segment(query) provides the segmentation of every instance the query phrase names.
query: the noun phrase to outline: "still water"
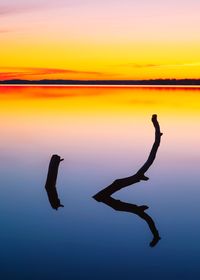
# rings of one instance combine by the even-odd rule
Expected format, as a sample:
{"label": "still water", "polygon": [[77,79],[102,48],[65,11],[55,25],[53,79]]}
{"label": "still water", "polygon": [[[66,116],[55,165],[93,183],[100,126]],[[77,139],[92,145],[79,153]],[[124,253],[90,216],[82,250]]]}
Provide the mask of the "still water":
{"label": "still water", "polygon": [[[141,280],[145,279],[180,280],[200,279],[200,244],[199,240],[200,232],[200,99],[200,89],[181,87],[98,87],[0,86],[0,129],[1,133],[0,148],[0,267],[1,279],[10,280],[40,280],[63,279],[76,280],[89,279],[93,280],[106,279]],[[150,208],[145,211],[154,222],[161,238],[153,248],[148,245],[152,240],[152,234],[145,220],[133,213],[117,211],[107,205],[92,198],[98,192],[117,179],[133,175],[147,161],[154,139],[155,133],[151,118],[152,114],[157,114],[162,136],[155,160],[145,175],[149,177],[149,181],[142,181],[122,189],[113,194],[113,198],[135,205],[146,205]],[[57,195],[64,207],[59,207],[57,211],[50,205],[49,194],[45,186],[50,159],[54,153],[65,159],[59,165],[57,184]]]}

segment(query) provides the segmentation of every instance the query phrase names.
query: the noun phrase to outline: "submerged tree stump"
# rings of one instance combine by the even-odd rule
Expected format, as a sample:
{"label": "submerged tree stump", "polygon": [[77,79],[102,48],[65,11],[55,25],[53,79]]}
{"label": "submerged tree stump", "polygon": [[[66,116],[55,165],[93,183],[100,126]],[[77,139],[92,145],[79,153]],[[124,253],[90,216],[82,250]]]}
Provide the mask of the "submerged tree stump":
{"label": "submerged tree stump", "polygon": [[60,203],[60,199],[58,197],[58,195],[56,187],[57,178],[59,166],[61,161],[65,160],[63,159],[61,159],[61,157],[57,155],[53,155],[51,158],[49,165],[47,177],[45,186],[50,204],[51,204],[52,208],[57,210],[59,207],[63,207],[65,206]]}

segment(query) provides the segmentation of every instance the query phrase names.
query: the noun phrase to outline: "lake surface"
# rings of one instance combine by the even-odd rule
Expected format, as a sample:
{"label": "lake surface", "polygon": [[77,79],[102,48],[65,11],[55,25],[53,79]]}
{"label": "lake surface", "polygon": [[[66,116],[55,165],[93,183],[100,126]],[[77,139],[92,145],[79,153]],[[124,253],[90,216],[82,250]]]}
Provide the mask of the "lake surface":
{"label": "lake surface", "polygon": [[[200,255],[200,148],[200,89],[183,87],[83,87],[43,86],[0,86],[0,195],[1,199],[0,208],[0,269],[2,279],[11,280],[40,280],[63,279],[76,280],[88,279],[95,280],[106,279],[141,280],[145,279],[180,280],[200,279],[199,259]],[[148,205],[146,212],[153,220],[162,238],[153,249],[149,245],[152,239],[152,234],[146,222],[136,214],[117,211],[106,205],[93,199],[93,195],[112,183],[115,179],[133,175],[146,162],[154,140],[154,128],[151,121],[152,114],[157,114],[161,130],[163,134],[155,161],[146,174],[150,178],[116,192],[113,197],[127,203],[139,205]],[[60,164],[57,182],[58,197],[64,206],[56,211],[50,205],[45,187],[46,178],[50,159],[54,153],[65,159]]]}

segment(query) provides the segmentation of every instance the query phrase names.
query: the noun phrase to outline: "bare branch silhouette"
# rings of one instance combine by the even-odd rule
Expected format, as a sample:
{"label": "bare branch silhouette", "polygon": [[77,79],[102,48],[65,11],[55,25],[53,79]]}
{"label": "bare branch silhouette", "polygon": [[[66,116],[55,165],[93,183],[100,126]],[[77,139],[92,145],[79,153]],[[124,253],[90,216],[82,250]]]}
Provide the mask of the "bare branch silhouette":
{"label": "bare branch silhouette", "polygon": [[49,165],[49,166],[46,183],[45,186],[50,204],[51,204],[52,208],[57,210],[60,207],[65,207],[60,203],[60,199],[58,197],[57,191],[56,189],[56,185],[58,170],[60,162],[64,160],[65,159],[61,159],[60,156],[56,155],[53,155],[51,158]]}
{"label": "bare branch silhouette", "polygon": [[140,182],[141,180],[146,181],[150,179],[144,175],[153,163],[155,159],[160,143],[162,134],[160,131],[160,127],[157,119],[157,115],[152,115],[152,122],[154,126],[155,130],[155,140],[147,160],[141,168],[133,175],[129,177],[124,178],[115,180],[112,184],[102,190],[92,197],[99,202],[102,202],[116,210],[121,211],[133,213],[137,215],[141,218],[146,221],[153,235],[153,238],[149,245],[152,247],[156,245],[160,239],[159,233],[152,218],[147,214],[144,211],[148,209],[148,206],[144,205],[140,206],[128,203],[123,202],[119,200],[114,199],[111,195],[121,189],[133,184]]}
{"label": "bare branch silhouette", "polygon": [[149,180],[149,178],[145,176],[145,172],[147,171],[154,161],[155,159],[158,148],[159,147],[162,134],[160,131],[160,127],[158,122],[157,119],[157,115],[153,115],[152,118],[152,122],[154,126],[155,130],[155,140],[147,160],[141,168],[133,175],[129,177],[118,179],[116,180],[110,185],[96,194],[94,197],[97,201],[101,201],[103,197],[108,196],[110,196],[121,189],[133,184],[140,182],[141,180],[145,181]]}

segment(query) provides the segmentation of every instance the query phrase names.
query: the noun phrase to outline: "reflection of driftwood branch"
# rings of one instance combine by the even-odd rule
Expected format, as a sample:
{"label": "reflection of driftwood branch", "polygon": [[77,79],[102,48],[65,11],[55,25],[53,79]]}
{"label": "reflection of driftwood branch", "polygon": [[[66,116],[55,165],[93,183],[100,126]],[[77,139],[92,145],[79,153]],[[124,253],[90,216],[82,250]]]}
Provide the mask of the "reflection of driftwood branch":
{"label": "reflection of driftwood branch", "polygon": [[60,162],[64,160],[65,159],[61,159],[60,156],[57,155],[53,155],[51,158],[49,166],[45,188],[46,189],[50,204],[51,204],[52,208],[57,210],[60,207],[65,207],[60,203],[60,199],[58,197],[57,191],[56,189],[56,185],[58,170]]}
{"label": "reflection of driftwood branch", "polygon": [[162,134],[160,131],[160,127],[157,119],[157,115],[152,115],[152,122],[154,126],[155,130],[155,140],[147,160],[141,168],[133,175],[129,177],[124,178],[115,180],[112,184],[102,190],[92,197],[96,200],[104,203],[116,210],[121,211],[130,212],[136,214],[140,217],[146,221],[153,235],[153,239],[149,246],[155,246],[160,239],[158,231],[153,220],[149,215],[144,212],[149,207],[145,206],[139,206],[132,204],[126,203],[115,199],[110,196],[119,190],[128,186],[140,182],[141,180],[146,181],[150,178],[145,176],[145,173],[153,163],[155,159],[158,148],[159,147]]}
{"label": "reflection of driftwood branch", "polygon": [[122,202],[124,201],[117,200],[110,196],[105,196],[103,200],[100,202],[102,202],[117,211],[128,212],[132,213],[137,215],[144,220],[145,220],[149,227],[153,235],[153,238],[151,242],[150,241],[150,246],[153,247],[157,244],[160,239],[159,233],[152,218],[146,213],[144,211],[149,207],[145,205],[140,206],[128,203]]}

